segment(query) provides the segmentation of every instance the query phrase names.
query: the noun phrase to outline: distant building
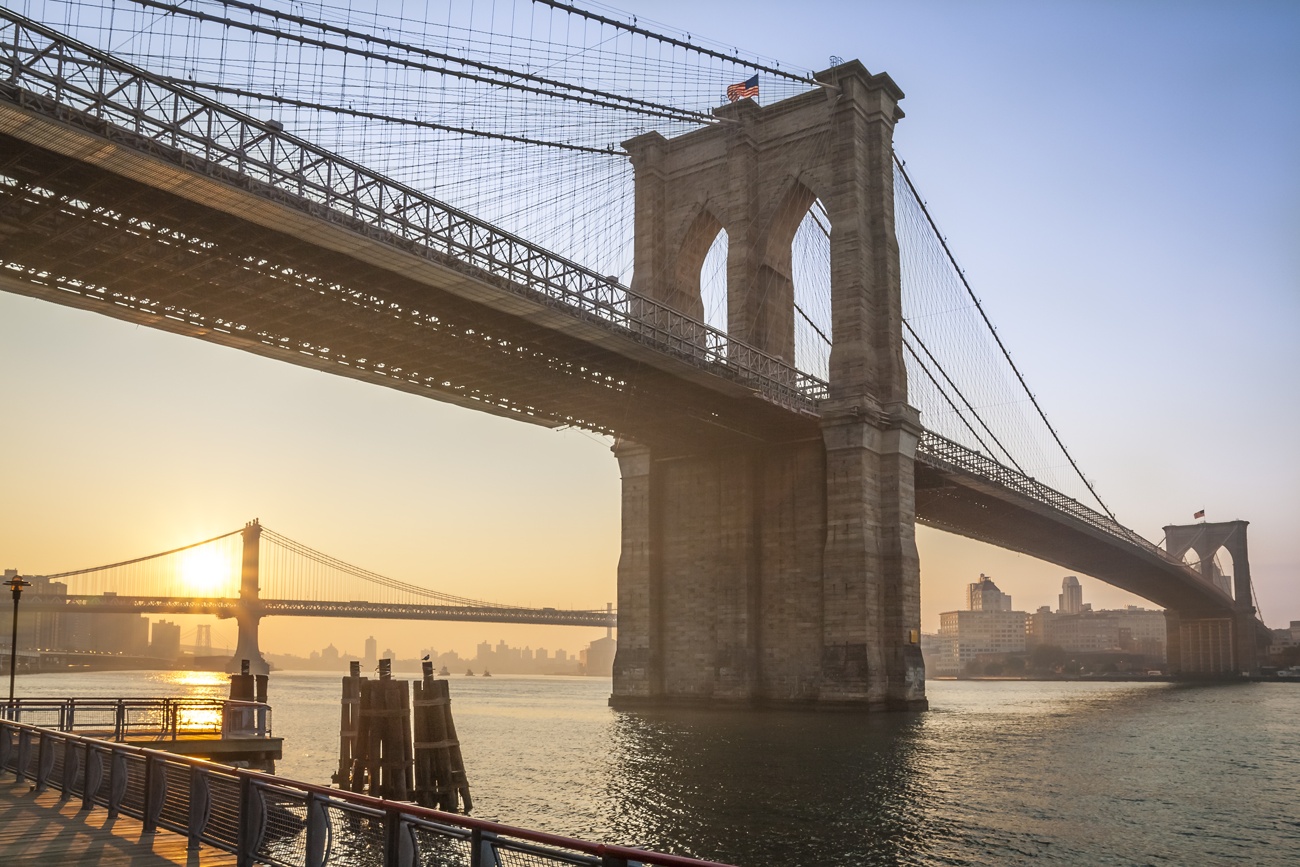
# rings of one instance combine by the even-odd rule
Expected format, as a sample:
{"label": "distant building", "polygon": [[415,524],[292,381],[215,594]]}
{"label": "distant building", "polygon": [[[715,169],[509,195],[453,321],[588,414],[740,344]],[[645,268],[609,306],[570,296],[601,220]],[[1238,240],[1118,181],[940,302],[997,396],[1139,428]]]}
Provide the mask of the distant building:
{"label": "distant building", "polygon": [[[67,638],[66,616],[62,613],[25,611],[19,618],[17,641],[19,648],[40,649],[64,649]],[[37,596],[67,596],[67,585],[44,576],[21,576],[31,585],[24,589],[24,598],[31,598],[29,594]],[[7,647],[11,638],[10,631],[4,628],[0,643]],[[19,573],[13,569],[6,569],[3,580],[8,581]]]}
{"label": "distant building", "polygon": [[967,610],[945,612],[940,614],[940,630],[931,643],[931,655],[926,656],[927,672],[937,675],[953,675],[961,673],[971,662],[984,655],[1025,652],[1026,646],[1027,613],[1012,610],[1011,596],[1002,592],[991,578],[981,573],[979,580],[967,586]]}
{"label": "distant building", "polygon": [[591,676],[611,676],[617,644],[616,640],[609,636],[593,640],[587,648],[579,653],[581,666],[584,674]]}
{"label": "distant building", "polygon": [[1002,592],[989,576],[981,574],[979,581],[969,584],[967,588],[967,610],[974,611],[1003,611],[1008,612],[1012,610],[1012,601],[1011,596]]}
{"label": "distant building", "polygon": [[180,656],[181,627],[177,624],[164,620],[153,622],[152,633],[149,648],[149,655],[163,659],[172,660]]}
{"label": "distant building", "polygon": [[364,647],[364,655],[362,661],[368,669],[377,666],[378,654],[377,641],[374,636],[370,636],[365,640]]}
{"label": "distant building", "polygon": [[1058,613],[1071,615],[1078,614],[1083,610],[1082,588],[1077,576],[1070,575],[1062,579],[1062,592],[1058,598]]}
{"label": "distant building", "polygon": [[934,633],[921,633],[921,648],[928,676],[956,675],[956,655],[953,647],[955,636],[941,635]]}
{"label": "distant building", "polygon": [[1166,624],[1164,612],[1132,606],[1122,609],[1093,611],[1089,604],[1082,603],[1082,587],[1073,575],[1063,579],[1059,610],[1054,613],[1046,605],[1029,617],[1028,638],[1030,646],[1051,645],[1075,653],[1126,652],[1138,654],[1163,661],[1166,655]]}

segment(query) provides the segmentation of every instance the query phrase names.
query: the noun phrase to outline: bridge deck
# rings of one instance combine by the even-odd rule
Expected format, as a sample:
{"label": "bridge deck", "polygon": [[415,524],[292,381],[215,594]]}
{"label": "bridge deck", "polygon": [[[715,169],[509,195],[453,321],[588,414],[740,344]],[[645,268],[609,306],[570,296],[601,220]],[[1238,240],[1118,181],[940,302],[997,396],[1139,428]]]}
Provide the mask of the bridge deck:
{"label": "bridge deck", "polygon": [[235,865],[237,856],[205,846],[195,852],[188,852],[186,837],[161,829],[156,834],[145,834],[140,821],[121,815],[111,820],[105,810],[80,811],[80,798],[60,803],[57,791],[48,791],[40,795],[30,792],[30,783],[7,780],[0,784],[0,863],[7,865],[36,864],[62,864],[183,865]]}

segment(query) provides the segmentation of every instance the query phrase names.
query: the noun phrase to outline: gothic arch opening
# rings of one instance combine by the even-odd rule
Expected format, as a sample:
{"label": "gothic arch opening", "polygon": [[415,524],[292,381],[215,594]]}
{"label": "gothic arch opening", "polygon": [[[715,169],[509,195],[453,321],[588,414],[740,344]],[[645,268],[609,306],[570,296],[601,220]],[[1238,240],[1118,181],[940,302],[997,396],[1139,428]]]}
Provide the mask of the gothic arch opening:
{"label": "gothic arch opening", "polygon": [[808,209],[794,234],[791,252],[795,313],[794,325],[795,367],[824,380],[829,379],[829,359],[832,340],[830,246],[830,218],[821,200],[817,198]]}
{"label": "gothic arch opening", "polygon": [[696,276],[703,320],[709,325],[725,333],[729,331],[729,301],[727,276],[729,244],[727,231],[719,226],[696,272]]}
{"label": "gothic arch opening", "polygon": [[1226,546],[1220,546],[1210,558],[1211,567],[1209,572],[1215,585],[1230,595],[1234,595],[1233,577],[1235,570],[1232,554]]}

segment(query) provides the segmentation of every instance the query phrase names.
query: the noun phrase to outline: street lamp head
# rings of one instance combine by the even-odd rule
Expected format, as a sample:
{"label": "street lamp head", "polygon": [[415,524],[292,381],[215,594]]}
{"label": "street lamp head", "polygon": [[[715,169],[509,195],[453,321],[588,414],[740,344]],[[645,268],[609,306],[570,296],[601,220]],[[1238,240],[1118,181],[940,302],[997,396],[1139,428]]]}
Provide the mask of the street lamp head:
{"label": "street lamp head", "polygon": [[8,587],[12,592],[16,604],[21,595],[22,589],[32,584],[23,580],[21,576],[14,574],[2,586]]}

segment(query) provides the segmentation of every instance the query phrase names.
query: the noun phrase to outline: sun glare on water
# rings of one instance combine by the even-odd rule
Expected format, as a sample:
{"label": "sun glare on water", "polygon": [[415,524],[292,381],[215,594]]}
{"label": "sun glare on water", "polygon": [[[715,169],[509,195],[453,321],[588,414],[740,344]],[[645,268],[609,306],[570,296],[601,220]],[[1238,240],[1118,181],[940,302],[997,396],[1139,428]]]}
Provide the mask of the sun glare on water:
{"label": "sun glare on water", "polygon": [[181,575],[187,591],[197,596],[207,596],[220,595],[220,591],[231,581],[231,565],[216,551],[209,548],[196,548],[185,553],[181,566]]}

